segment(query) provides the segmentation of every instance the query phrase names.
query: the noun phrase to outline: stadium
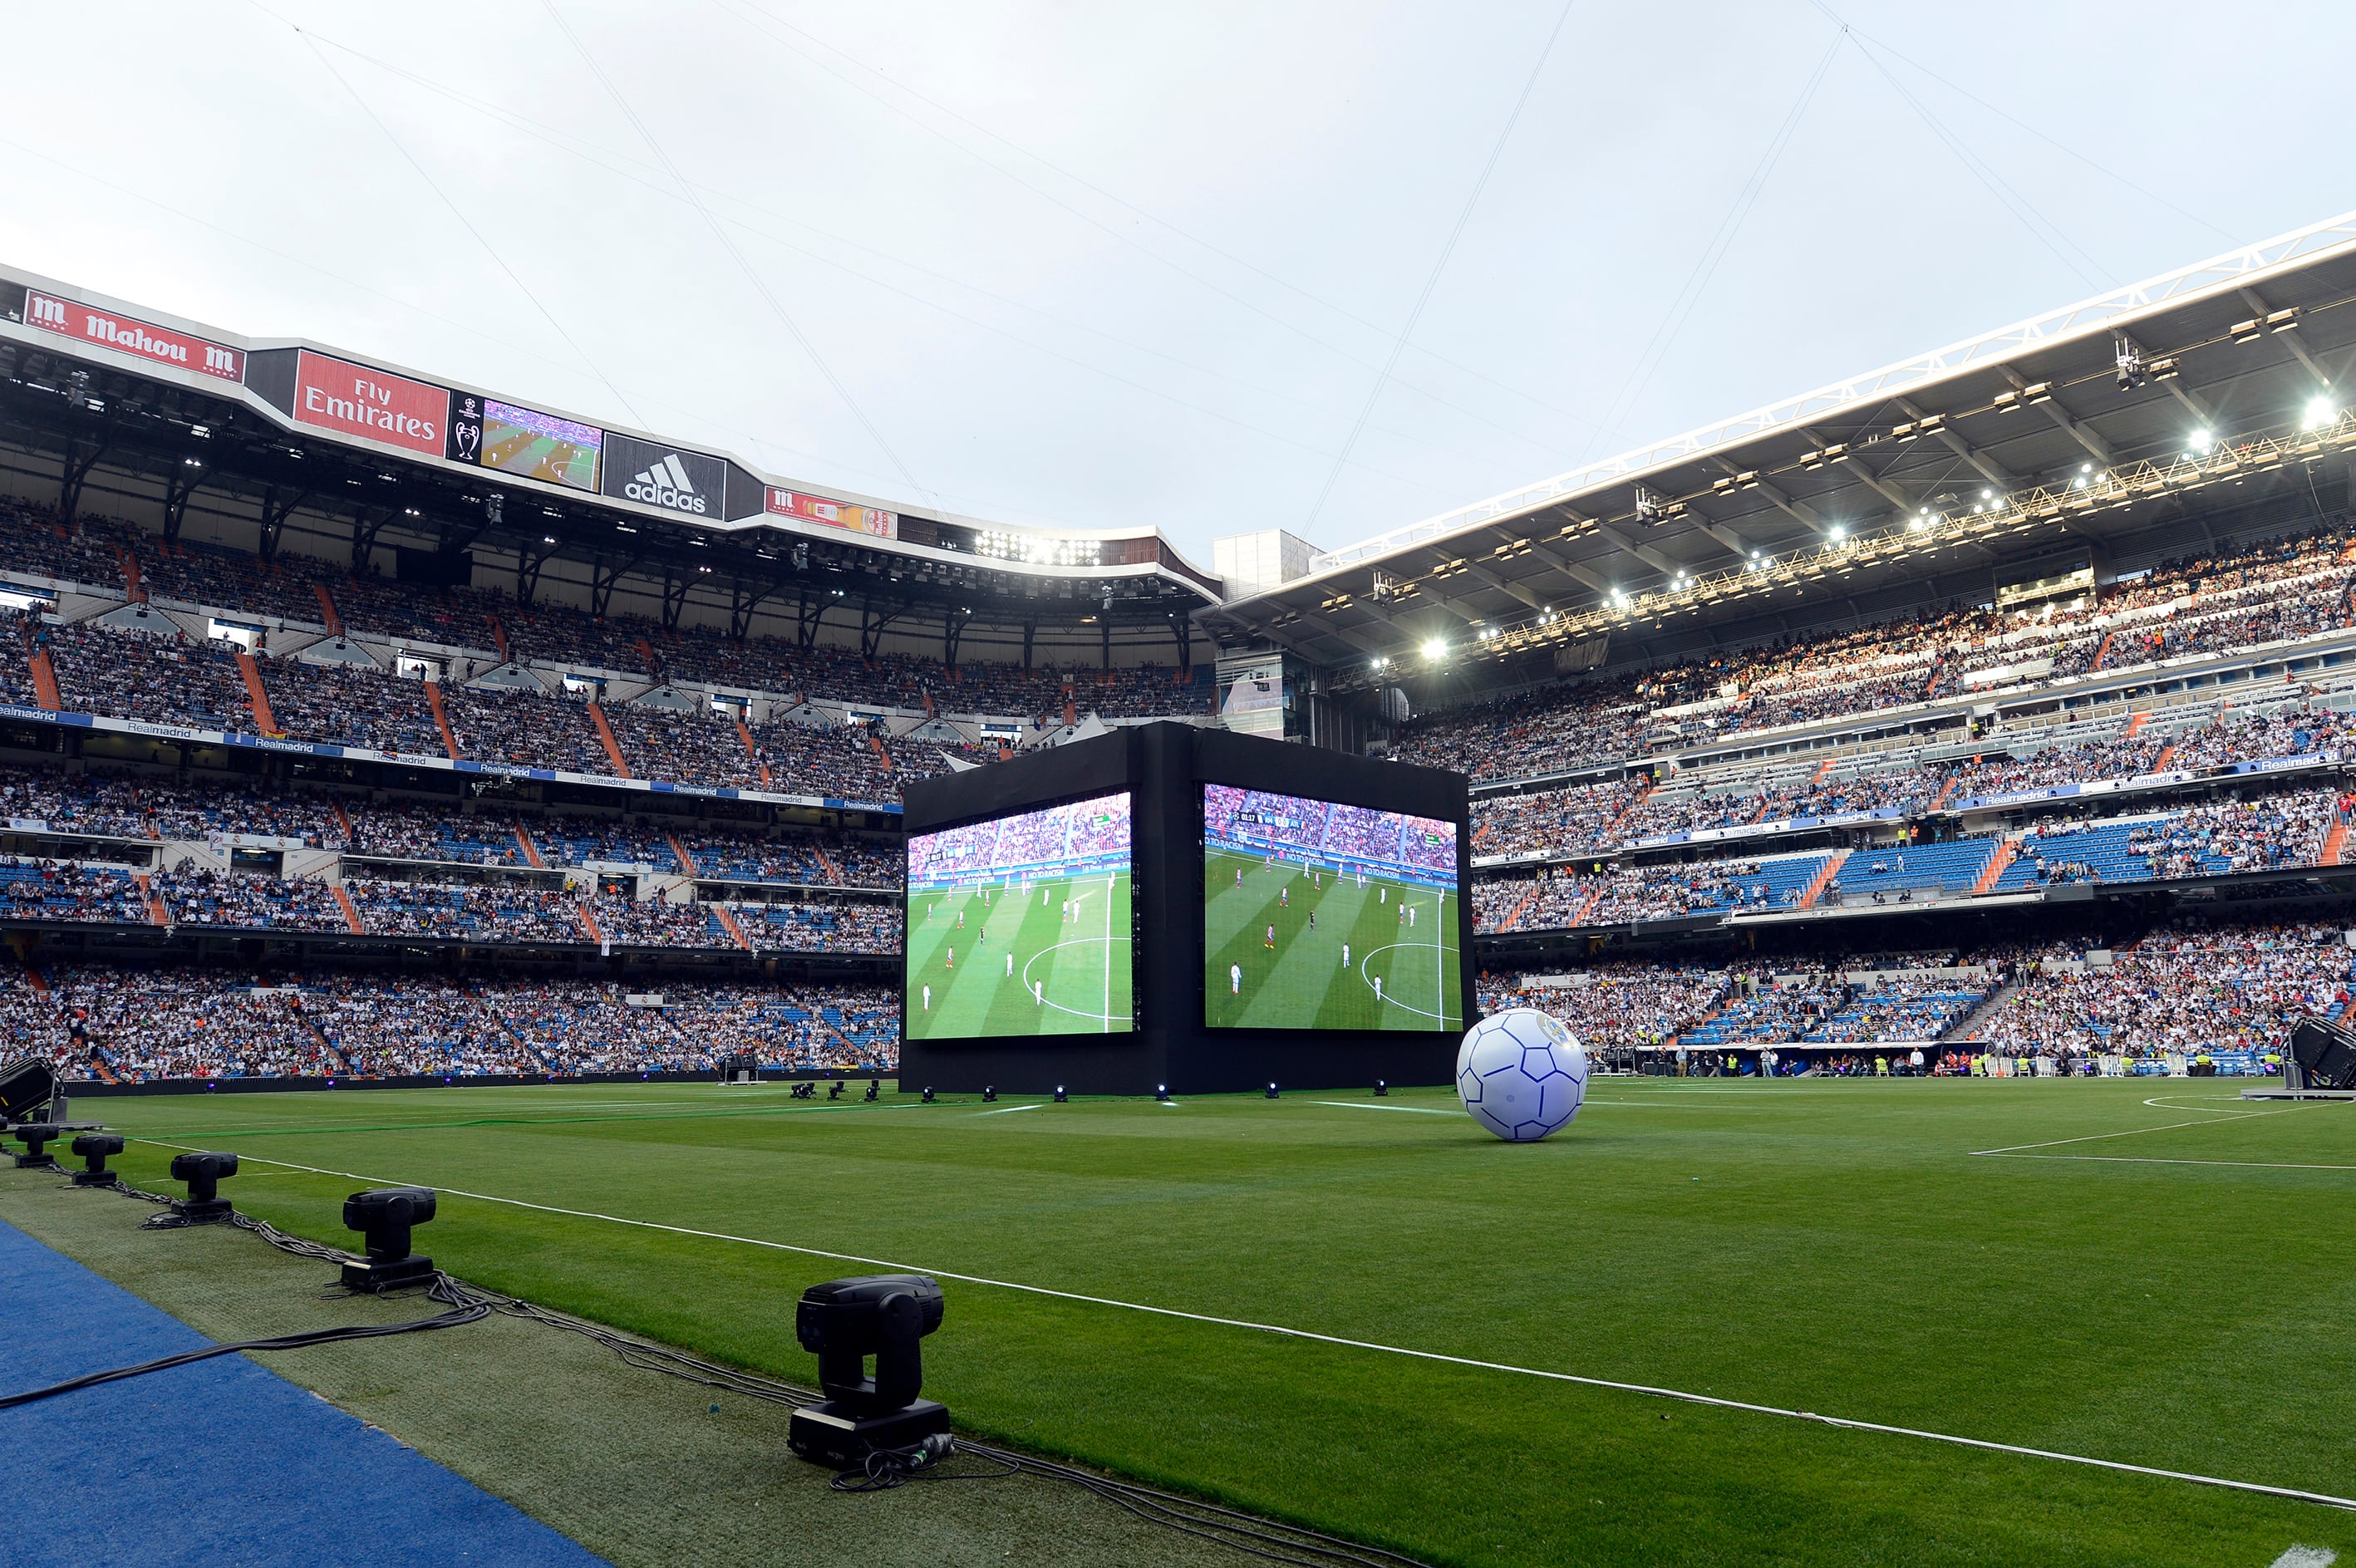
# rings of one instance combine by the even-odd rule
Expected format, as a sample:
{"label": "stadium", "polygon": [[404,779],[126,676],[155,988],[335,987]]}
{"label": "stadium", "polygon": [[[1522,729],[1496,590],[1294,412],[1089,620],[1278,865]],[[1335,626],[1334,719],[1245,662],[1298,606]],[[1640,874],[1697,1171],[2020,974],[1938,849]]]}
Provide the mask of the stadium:
{"label": "stadium", "polygon": [[[18,1157],[0,1177],[8,1498],[33,1562],[446,1563],[2242,1563],[2320,1568],[2356,1546],[2333,1339],[2347,1287],[2356,923],[2356,214],[2265,240],[1331,549],[1270,528],[1220,539],[1213,571],[1153,526],[1045,527],[869,493],[347,345],[248,334],[0,263],[0,1104]],[[950,1093],[901,1075],[901,1046],[1151,1050],[1173,1012],[1251,1055],[1269,1034],[1343,1039],[1340,1069],[1253,1093]],[[1452,1060],[1467,1028],[1515,1008],[1559,1019],[1592,1064],[1576,1121],[1527,1145],[1474,1125],[1448,1071],[1383,1083],[1347,1066],[1350,1040],[1398,1030]],[[1466,819],[1193,774],[1183,843],[1074,759],[1165,745],[1168,726],[1459,782]],[[1150,903],[1200,997],[1147,978]],[[849,1413],[945,1435],[842,1449]],[[976,805],[902,824],[908,790],[970,791]],[[825,1285],[899,1280],[889,1305]]]}

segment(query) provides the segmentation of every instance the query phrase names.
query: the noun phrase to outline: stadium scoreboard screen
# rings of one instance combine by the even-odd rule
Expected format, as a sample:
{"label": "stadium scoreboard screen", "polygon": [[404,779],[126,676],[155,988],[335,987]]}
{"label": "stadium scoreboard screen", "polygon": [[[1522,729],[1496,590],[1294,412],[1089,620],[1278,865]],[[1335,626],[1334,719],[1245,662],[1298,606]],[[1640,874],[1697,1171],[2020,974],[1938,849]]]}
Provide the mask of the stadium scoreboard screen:
{"label": "stadium scoreboard screen", "polygon": [[1462,1030],[1459,859],[1456,826],[1448,820],[1217,784],[1203,785],[1204,1022],[1212,1029]]}
{"label": "stadium scoreboard screen", "polygon": [[906,842],[905,1038],[917,1040],[1126,1033],[1133,1031],[1132,801],[1122,792],[910,836]]}

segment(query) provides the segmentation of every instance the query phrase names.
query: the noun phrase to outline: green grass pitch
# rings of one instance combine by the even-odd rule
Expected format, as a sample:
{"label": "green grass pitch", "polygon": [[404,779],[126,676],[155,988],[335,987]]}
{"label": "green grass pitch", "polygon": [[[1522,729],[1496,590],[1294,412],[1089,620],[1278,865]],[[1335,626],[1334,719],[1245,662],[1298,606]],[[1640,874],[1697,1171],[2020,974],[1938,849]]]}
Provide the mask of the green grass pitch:
{"label": "green grass pitch", "polygon": [[669,1085],[225,1095],[77,1102],[134,1136],[123,1169],[160,1190],[172,1145],[239,1150],[248,1164],[222,1192],[281,1228],[342,1244],[339,1201],[361,1185],[425,1182],[445,1195],[419,1244],[460,1275],[802,1381],[815,1364],[794,1345],[792,1301],[810,1283],[892,1264],[947,1272],[948,1320],[925,1348],[926,1385],[969,1428],[1326,1527],[1450,1564],[2270,1564],[2294,1544],[2356,1553],[2356,1516],[2298,1502],[1550,1381],[1531,1371],[1567,1372],[2072,1454],[2350,1496],[2356,1387],[2344,1374],[2347,1317],[2356,1303],[2356,1107],[2242,1104],[2221,1081],[1597,1081],[1581,1117],[1545,1144],[1505,1146],[1480,1132],[1442,1091],[1044,1104],[788,1102],[785,1090]]}
{"label": "green grass pitch", "polygon": [[1410,882],[1357,879],[1327,869],[1317,878],[1298,864],[1214,848],[1205,856],[1205,1020],[1214,1027],[1423,1029],[1462,1029],[1456,894]]}
{"label": "green grass pitch", "polygon": [[920,1040],[1129,1031],[1133,1028],[1130,874],[1124,870],[1035,882],[1027,889],[911,890],[908,907],[905,987],[906,1035]]}

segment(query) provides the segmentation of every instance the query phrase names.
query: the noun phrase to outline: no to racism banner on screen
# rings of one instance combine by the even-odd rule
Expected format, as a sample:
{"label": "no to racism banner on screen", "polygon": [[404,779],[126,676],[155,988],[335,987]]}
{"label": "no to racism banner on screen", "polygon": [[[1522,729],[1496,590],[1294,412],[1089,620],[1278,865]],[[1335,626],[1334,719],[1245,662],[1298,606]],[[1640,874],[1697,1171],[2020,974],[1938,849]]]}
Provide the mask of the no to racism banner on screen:
{"label": "no to racism banner on screen", "polygon": [[766,492],[768,513],[884,539],[897,539],[897,514],[884,509],[845,503],[772,486]]}
{"label": "no to racism banner on screen", "polygon": [[292,414],[299,422],[339,433],[361,437],[423,455],[444,457],[451,396],[448,390],[304,349],[299,352]]}
{"label": "no to racism banner on screen", "polygon": [[93,343],[149,360],[235,382],[244,379],[244,356],[241,351],[177,331],[34,291],[27,291],[24,315],[27,325],[84,342]]}

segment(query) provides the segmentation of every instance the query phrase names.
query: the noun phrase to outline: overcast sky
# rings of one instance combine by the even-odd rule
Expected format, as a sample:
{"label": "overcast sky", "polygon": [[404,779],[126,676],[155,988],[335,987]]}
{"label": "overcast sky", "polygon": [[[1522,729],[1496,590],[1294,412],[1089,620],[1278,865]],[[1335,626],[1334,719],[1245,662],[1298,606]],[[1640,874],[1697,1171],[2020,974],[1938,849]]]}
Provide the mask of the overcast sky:
{"label": "overcast sky", "polygon": [[368,6],[309,0],[8,5],[16,61],[0,116],[0,258],[63,280],[254,336],[297,335],[585,415],[729,449],[785,477],[987,518],[1069,526],[1153,524],[1205,565],[1214,536],[1280,525],[1328,548],[2356,207],[2346,106],[2356,14],[2347,7],[1763,1],[1718,5],[1537,4],[814,5],[790,0],[417,0]]}

